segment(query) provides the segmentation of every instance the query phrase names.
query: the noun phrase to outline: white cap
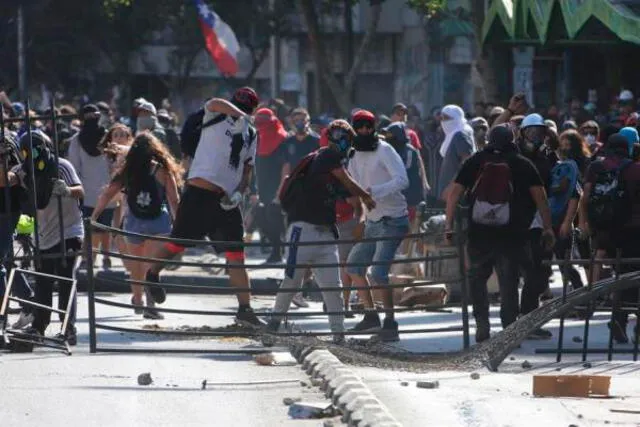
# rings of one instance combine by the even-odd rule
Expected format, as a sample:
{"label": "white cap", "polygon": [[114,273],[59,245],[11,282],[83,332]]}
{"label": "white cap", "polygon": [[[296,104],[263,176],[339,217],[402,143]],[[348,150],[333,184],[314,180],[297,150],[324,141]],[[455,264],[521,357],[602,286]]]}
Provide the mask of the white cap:
{"label": "white cap", "polygon": [[542,126],[546,127],[544,120],[542,116],[536,113],[534,113],[526,116],[523,120],[520,127],[522,129],[529,127],[536,126]]}
{"label": "white cap", "polygon": [[619,100],[622,101],[630,101],[634,99],[633,93],[631,91],[627,90],[622,90],[619,96]]}
{"label": "white cap", "polygon": [[145,101],[141,103],[140,104],[138,107],[139,110],[142,110],[150,112],[155,116],[157,115],[157,112],[155,107],[151,102]]}

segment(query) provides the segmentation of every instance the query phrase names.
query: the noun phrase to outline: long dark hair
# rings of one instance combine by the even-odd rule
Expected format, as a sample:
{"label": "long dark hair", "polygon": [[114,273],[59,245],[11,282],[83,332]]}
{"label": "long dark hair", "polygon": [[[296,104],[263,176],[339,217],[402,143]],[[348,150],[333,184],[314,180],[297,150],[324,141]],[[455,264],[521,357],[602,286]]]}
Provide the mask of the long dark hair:
{"label": "long dark hair", "polygon": [[168,173],[172,175],[178,187],[182,186],[182,181],[183,169],[160,141],[149,132],[143,132],[137,136],[127,154],[123,163],[116,172],[112,181],[119,182],[126,188],[132,187],[136,188],[143,179],[151,173],[152,162],[154,161],[161,165]]}

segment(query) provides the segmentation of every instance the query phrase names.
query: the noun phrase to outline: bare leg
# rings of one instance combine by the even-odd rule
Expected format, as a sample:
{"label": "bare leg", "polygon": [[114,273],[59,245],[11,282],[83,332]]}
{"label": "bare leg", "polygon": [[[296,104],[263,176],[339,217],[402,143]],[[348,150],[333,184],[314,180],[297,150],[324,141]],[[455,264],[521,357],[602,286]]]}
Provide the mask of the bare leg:
{"label": "bare leg", "polygon": [[[130,268],[131,280],[137,282],[145,280],[146,264],[138,261],[132,261],[130,264]],[[132,282],[131,286],[134,302],[141,305],[143,302],[143,286],[139,284],[133,284]],[[145,243],[140,244],[128,244],[128,253],[135,256],[145,256],[144,250],[145,248]]]}
{"label": "bare leg", "polygon": [[363,289],[357,289],[358,296],[365,308],[370,309],[374,309],[374,304],[372,296],[370,289],[368,289],[369,285],[368,280],[365,276],[360,276],[353,274],[355,275],[350,275],[352,282],[355,287],[362,287]]}
{"label": "bare leg", "polygon": [[249,278],[246,269],[243,267],[233,267],[233,265],[243,264],[243,261],[229,261],[229,278],[231,286],[235,288],[245,290],[245,292],[240,292],[236,294],[238,301],[239,305],[250,305],[250,293]]}

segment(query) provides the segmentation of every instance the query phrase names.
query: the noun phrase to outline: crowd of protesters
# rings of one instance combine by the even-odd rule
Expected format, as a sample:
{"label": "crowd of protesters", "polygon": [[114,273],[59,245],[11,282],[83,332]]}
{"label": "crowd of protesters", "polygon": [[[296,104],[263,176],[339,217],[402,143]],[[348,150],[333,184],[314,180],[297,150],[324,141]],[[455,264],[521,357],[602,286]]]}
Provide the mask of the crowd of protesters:
{"label": "crowd of protesters", "polygon": [[[344,317],[355,317],[350,305],[358,299],[364,314],[352,331],[371,333],[383,341],[399,341],[392,289],[381,291],[384,318],[381,322],[369,285],[389,285],[390,262],[398,255],[404,235],[420,230],[417,208],[422,203],[446,210],[446,237],[462,239],[453,233],[456,208],[462,203],[470,213],[465,224],[466,261],[478,343],[490,338],[488,280],[495,269],[499,281],[502,327],[537,308],[542,300],[553,297],[548,287],[551,270],[543,261],[568,257],[599,258],[637,256],[633,239],[640,234],[640,141],[636,127],[640,124],[633,93],[622,91],[609,111],[601,114],[594,103],[572,99],[562,113],[553,105],[543,112],[534,112],[523,95],[515,95],[506,107],[477,103],[471,115],[455,104],[433,109],[424,121],[417,108],[398,103],[390,107],[388,116],[357,108],[347,117],[335,118],[325,114],[313,119],[303,107],[288,108],[280,99],[261,102],[253,88],[238,88],[230,99],[212,98],[201,109],[185,118],[182,132],[178,131],[176,115],[142,98],[135,99],[130,117],[118,117],[106,102],[89,103],[77,109],[65,105],[55,112],[63,117],[57,121],[33,120],[30,142],[25,122],[10,122],[2,136],[1,255],[5,261],[0,277],[4,285],[16,228],[22,215],[37,216],[39,249],[44,253],[67,253],[43,261],[40,271],[71,278],[84,238],[82,217],[137,234],[223,242],[215,251],[224,254],[229,264],[242,264],[246,256],[241,244],[257,230],[270,249],[266,263],[282,265],[286,273],[269,322],[265,326],[250,307],[249,276],[244,268],[228,268],[230,284],[239,289],[237,322],[276,332],[289,305],[308,306],[300,290],[306,283],[315,282],[322,292],[335,343],[343,343]],[[167,293],[157,284],[164,264],[123,261],[133,281],[144,281],[146,286],[133,284],[131,302],[135,313],[150,319],[163,319],[155,304],[163,304]],[[158,259],[168,259],[182,255],[185,245],[165,244],[134,235],[118,236],[113,243],[109,231],[96,229],[90,244],[95,248]],[[20,275],[13,290],[19,298],[50,306],[54,280],[38,276],[34,285]],[[14,328],[26,328],[31,334],[44,335],[50,320],[50,311],[24,304]],[[616,342],[627,342],[627,313],[615,311],[610,324]],[[560,274],[574,289],[583,286],[582,271],[566,264]],[[25,117],[24,106],[0,95],[6,117]],[[76,344],[74,300],[68,326],[60,335],[71,344]],[[292,264],[341,263],[355,264],[346,268],[300,269]],[[59,282],[60,308],[66,309],[71,284]],[[531,339],[548,339],[552,334],[542,327],[531,334]],[[295,242],[334,241],[331,245],[295,246]],[[595,281],[604,270],[596,265],[586,275]],[[624,301],[637,301],[636,290],[618,295]],[[323,290],[342,286],[359,286],[358,292]],[[102,256],[103,268],[111,268],[110,257]],[[340,243],[365,238],[360,243]]]}

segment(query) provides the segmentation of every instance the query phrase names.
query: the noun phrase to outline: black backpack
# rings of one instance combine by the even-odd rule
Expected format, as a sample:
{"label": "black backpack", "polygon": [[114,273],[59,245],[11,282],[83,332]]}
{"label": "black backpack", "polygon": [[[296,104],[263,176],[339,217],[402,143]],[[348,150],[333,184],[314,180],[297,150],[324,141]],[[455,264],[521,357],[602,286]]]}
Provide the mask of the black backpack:
{"label": "black backpack", "polygon": [[624,184],[621,175],[622,171],[632,162],[627,159],[622,162],[620,166],[611,170],[603,170],[597,173],[591,191],[588,202],[588,208],[587,212],[590,225],[597,230],[609,230],[625,223],[629,212],[626,208],[626,203],[627,197]]}
{"label": "black backpack", "polygon": [[127,201],[130,212],[137,218],[144,219],[154,219],[159,217],[162,213],[164,200],[164,196],[160,188],[160,185],[156,179],[155,174],[160,165],[156,165],[147,176],[143,177],[136,187],[127,187]]}
{"label": "black backpack", "polygon": [[225,120],[226,115],[220,114],[211,119],[207,122],[203,124],[204,114],[204,109],[202,108],[197,111],[189,115],[183,125],[180,136],[180,147],[183,155],[193,158],[200,140],[202,129],[203,129],[221,122]]}
{"label": "black backpack", "polygon": [[281,207],[285,213],[290,214],[293,210],[295,206],[296,200],[304,199],[306,196],[306,178],[312,162],[318,154],[317,150],[305,156],[285,178],[282,186],[278,195]]}

